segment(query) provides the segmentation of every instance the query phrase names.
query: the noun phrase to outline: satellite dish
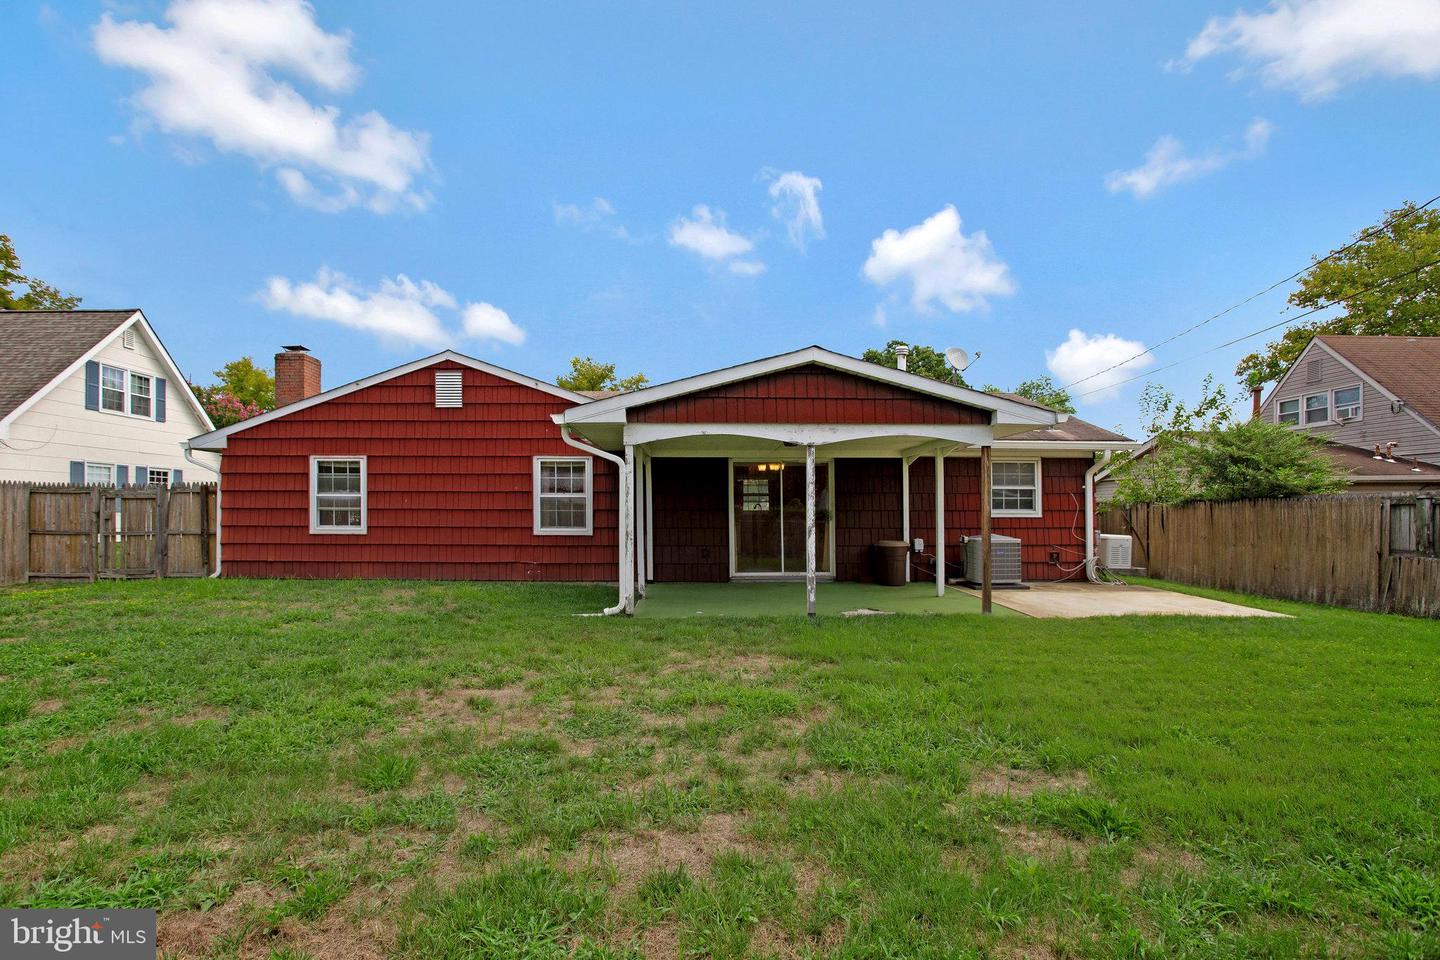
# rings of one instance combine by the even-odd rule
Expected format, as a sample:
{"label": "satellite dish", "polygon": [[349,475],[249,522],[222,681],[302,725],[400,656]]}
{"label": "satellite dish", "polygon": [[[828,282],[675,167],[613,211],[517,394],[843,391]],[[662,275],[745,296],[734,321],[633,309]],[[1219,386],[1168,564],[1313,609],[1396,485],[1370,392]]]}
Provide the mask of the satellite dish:
{"label": "satellite dish", "polygon": [[957,370],[962,371],[966,369],[971,363],[971,359],[968,353],[964,349],[957,347],[946,348],[945,355],[948,363]]}

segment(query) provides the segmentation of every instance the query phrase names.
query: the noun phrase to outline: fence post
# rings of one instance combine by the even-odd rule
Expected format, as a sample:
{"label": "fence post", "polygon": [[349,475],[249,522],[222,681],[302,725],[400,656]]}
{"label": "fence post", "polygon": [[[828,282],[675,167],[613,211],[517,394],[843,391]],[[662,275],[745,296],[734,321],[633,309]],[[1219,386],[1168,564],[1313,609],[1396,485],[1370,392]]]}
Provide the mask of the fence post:
{"label": "fence post", "polygon": [[153,525],[155,532],[155,544],[153,556],[156,579],[168,577],[168,524],[169,490],[168,486],[157,486],[154,500],[155,518]]}

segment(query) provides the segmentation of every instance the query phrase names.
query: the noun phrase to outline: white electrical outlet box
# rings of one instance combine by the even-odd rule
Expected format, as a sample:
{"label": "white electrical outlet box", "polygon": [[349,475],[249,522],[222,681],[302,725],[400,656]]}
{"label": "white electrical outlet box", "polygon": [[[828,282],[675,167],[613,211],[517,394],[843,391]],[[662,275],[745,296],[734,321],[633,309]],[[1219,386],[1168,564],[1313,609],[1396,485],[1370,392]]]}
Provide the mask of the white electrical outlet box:
{"label": "white electrical outlet box", "polygon": [[913,541],[912,548],[913,552],[917,554],[923,554],[925,542],[923,538],[915,538]]}

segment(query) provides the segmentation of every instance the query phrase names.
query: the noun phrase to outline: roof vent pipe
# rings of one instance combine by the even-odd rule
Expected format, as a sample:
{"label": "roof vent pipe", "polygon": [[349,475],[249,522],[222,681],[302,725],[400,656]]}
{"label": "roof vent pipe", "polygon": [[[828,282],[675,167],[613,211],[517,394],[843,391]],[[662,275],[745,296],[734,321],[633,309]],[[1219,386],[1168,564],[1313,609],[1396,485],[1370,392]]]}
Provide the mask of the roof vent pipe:
{"label": "roof vent pipe", "polygon": [[904,344],[898,344],[895,349],[896,363],[897,369],[903,372],[907,371],[910,348]]}

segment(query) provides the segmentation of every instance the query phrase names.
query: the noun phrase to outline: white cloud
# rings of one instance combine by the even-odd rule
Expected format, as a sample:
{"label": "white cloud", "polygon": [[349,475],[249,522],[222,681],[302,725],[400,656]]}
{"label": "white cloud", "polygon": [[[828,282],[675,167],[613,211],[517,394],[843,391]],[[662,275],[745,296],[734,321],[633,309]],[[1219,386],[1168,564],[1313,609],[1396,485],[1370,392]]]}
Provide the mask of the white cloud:
{"label": "white cloud", "polygon": [[1086,394],[1086,402],[1099,402],[1119,395],[1119,382],[1134,376],[1155,363],[1143,342],[1125,339],[1114,334],[1087,334],[1078,329],[1071,329],[1066,340],[1054,349],[1046,351],[1047,367],[1064,386],[1085,380],[1076,386],[1076,395]]}
{"label": "white cloud", "polygon": [[1143,163],[1133,169],[1112,171],[1106,178],[1107,189],[1113,194],[1129,190],[1136,198],[1145,199],[1164,187],[1201,177],[1219,170],[1238,160],[1257,158],[1265,153],[1273,128],[1265,119],[1256,119],[1246,128],[1241,149],[1214,149],[1202,154],[1187,154],[1182,143],[1172,135],[1161,136],[1146,154]]}
{"label": "white cloud", "polygon": [[360,205],[381,213],[401,208],[424,209],[432,198],[415,183],[428,166],[428,136],[398,128],[374,110],[343,119],[339,107],[314,104],[281,77],[298,78],[329,94],[347,93],[357,85],[360,71],[350,59],[350,35],[326,33],[315,21],[313,7],[304,0],[173,0],[163,16],[169,27],[148,22],[115,20],[107,11],[93,29],[95,49],[102,62],[143,72],[147,81],[133,99],[138,110],[163,131],[205,139],[220,151],[247,155],[274,172],[281,185],[297,203],[330,213]]}
{"label": "white cloud", "polygon": [[901,279],[909,279],[913,286],[911,301],[915,309],[926,310],[936,301],[957,313],[987,307],[987,297],[1013,294],[1016,287],[1006,264],[995,256],[991,243],[983,230],[965,236],[961,228],[961,219],[953,205],[948,205],[922,223],[902,231],[888,229],[872,242],[872,253],[862,267],[862,274],[875,285],[884,286]]}
{"label": "white cloud", "polygon": [[[280,276],[269,277],[257,298],[267,309],[334,323],[373,334],[391,344],[442,347],[455,343],[462,335],[474,340],[502,342],[518,346],[524,342],[525,334],[504,311],[484,302],[461,303],[448,291],[429,280],[414,281],[404,274],[382,279],[375,290],[365,290],[345,275],[322,267],[313,281],[295,282]],[[460,312],[460,332],[455,332],[435,311]]]}
{"label": "white cloud", "polygon": [[788,236],[792,244],[803,252],[808,238],[823,239],[825,234],[818,196],[824,185],[818,178],[807,176],[799,171],[790,171],[777,174],[769,185],[769,195],[776,201],[772,208],[772,216],[786,224]]}
{"label": "white cloud", "polygon": [[610,201],[602,197],[595,197],[589,204],[563,203],[553,203],[553,216],[557,224],[572,226],[587,232],[594,231],[604,232],[616,239],[627,241],[633,239],[625,226],[615,221],[616,209]]}
{"label": "white cloud", "polygon": [[888,316],[884,304],[877,304],[872,314],[872,323],[875,327],[883,329],[887,327],[888,323]]}
{"label": "white cloud", "polygon": [[517,346],[523,345],[526,336],[525,331],[515,324],[506,312],[486,302],[467,304],[462,315],[463,329],[470,338],[485,340],[494,340]]}
{"label": "white cloud", "polygon": [[740,259],[754,250],[754,242],[748,238],[732,231],[726,225],[724,211],[701,204],[694,207],[691,218],[680,217],[672,223],[669,235],[670,245],[692,251],[705,259],[718,262],[726,262],[731,272],[739,275],[754,276],[764,272],[765,264],[754,258]]}
{"label": "white cloud", "polygon": [[1266,10],[1212,18],[1192,40],[1176,65],[1186,69],[1202,59],[1231,52],[1258,68],[1267,83],[1293,90],[1309,101],[1327,97],[1346,84],[1374,76],[1440,78],[1440,3],[1435,0],[1274,0]]}

